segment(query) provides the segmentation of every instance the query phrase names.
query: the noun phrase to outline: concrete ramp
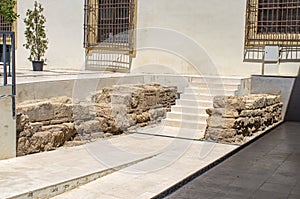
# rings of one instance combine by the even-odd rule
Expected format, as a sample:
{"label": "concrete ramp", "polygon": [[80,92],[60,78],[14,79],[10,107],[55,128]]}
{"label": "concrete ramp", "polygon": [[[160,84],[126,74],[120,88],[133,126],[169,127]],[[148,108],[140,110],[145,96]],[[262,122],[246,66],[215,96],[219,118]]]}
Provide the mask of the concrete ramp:
{"label": "concrete ramp", "polygon": [[[105,181],[96,191],[109,191],[120,198],[134,198],[146,191],[151,192],[153,196],[192,173],[218,159],[238,147],[237,146],[203,142],[146,135],[132,134],[133,135],[121,136],[110,139],[101,140],[78,147],[66,148],[61,148],[55,151],[36,154],[0,161],[0,198],[49,198],[69,191],[73,193],[72,188],[75,192],[79,186],[84,186],[101,179]],[[82,195],[76,193],[71,196],[67,195],[65,198],[86,198],[88,194],[93,192],[88,191]],[[106,186],[107,183],[117,187]],[[165,183],[159,183],[163,178]],[[138,187],[138,191],[131,191]],[[107,198],[100,194],[100,198]],[[126,178],[120,179],[123,175]],[[132,181],[132,178],[138,179]],[[64,193],[61,197],[64,198]],[[121,183],[120,187],[117,185]]]}

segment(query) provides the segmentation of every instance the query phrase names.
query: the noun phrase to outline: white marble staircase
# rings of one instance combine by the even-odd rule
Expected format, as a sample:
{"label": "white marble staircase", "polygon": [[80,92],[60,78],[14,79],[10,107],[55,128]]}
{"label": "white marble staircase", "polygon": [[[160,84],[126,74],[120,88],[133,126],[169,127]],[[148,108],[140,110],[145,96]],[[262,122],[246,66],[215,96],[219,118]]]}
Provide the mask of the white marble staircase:
{"label": "white marble staircase", "polygon": [[176,105],[171,107],[171,112],[168,112],[166,119],[163,120],[163,126],[160,133],[161,135],[179,137],[193,139],[199,139],[203,138],[205,132],[206,126],[206,120],[208,116],[205,109],[213,107],[213,97],[219,95],[236,95],[240,87],[242,77],[214,77],[208,76],[206,77],[191,77],[189,87],[185,88],[183,93],[180,95],[180,99],[176,100]]}

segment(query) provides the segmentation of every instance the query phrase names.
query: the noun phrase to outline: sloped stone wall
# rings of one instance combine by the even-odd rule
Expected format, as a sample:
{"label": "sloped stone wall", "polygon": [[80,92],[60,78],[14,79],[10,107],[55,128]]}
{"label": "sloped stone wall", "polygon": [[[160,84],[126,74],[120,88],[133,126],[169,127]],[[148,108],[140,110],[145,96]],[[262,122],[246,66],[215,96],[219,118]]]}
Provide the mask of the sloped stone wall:
{"label": "sloped stone wall", "polygon": [[24,102],[17,105],[17,140],[17,153],[19,156],[42,151],[48,151],[64,145],[69,146],[79,145],[94,140],[94,139],[108,137],[112,135],[120,134],[128,130],[147,125],[157,123],[166,116],[166,112],[170,110],[172,104],[174,106],[177,95],[177,89],[174,87],[165,87],[158,84],[147,84],[145,85],[124,85],[105,88],[98,92],[92,95],[90,100],[82,102],[66,97],[62,97]]}
{"label": "sloped stone wall", "polygon": [[205,135],[206,140],[224,143],[242,144],[246,142],[258,133],[263,132],[267,128],[277,123],[282,120],[282,104],[280,101],[280,95],[256,94],[258,95],[240,96],[218,96],[214,98],[213,109],[206,109],[209,116],[207,120],[207,127]]}

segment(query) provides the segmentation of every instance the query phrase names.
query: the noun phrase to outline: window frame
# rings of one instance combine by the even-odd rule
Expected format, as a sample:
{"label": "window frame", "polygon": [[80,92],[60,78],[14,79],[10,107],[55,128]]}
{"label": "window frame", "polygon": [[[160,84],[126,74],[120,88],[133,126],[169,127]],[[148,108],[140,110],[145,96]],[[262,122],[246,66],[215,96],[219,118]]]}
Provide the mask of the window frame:
{"label": "window frame", "polygon": [[[18,25],[17,21],[18,19],[15,20],[12,24],[8,24],[4,22],[3,16],[0,16],[3,19],[1,20],[0,18],[0,31],[8,31],[15,32],[15,46],[16,50],[18,46],[17,43],[18,45],[17,38],[17,34],[18,36],[17,32],[18,28],[17,30],[17,23]],[[4,26],[10,25],[10,29],[9,31],[7,30],[2,30],[1,27],[2,29],[2,24],[6,24]],[[8,45],[11,45],[11,39],[8,37],[6,41],[7,46]],[[17,9],[18,1],[16,1],[16,4],[14,8],[14,11],[17,12]],[[0,43],[2,46],[3,42],[3,38],[0,37]]]}
{"label": "window frame", "polygon": [[259,4],[259,0],[246,0],[245,28],[244,49],[244,62],[262,62],[264,53],[265,46],[279,46],[280,50],[279,60],[282,62],[300,62],[300,33],[259,33],[258,28],[258,18]]}
{"label": "window frame", "polygon": [[136,28],[137,16],[136,18],[137,12],[137,0],[128,0],[130,6],[129,11],[130,22],[128,28],[128,43],[122,42],[109,42],[108,40],[104,41],[99,40],[99,18],[100,20],[99,11],[100,11],[99,2],[101,0],[85,0],[84,27],[84,48],[86,49],[86,53],[88,54],[94,51],[104,50],[108,51],[117,52],[121,52],[129,54],[132,56],[135,56],[136,40]]}

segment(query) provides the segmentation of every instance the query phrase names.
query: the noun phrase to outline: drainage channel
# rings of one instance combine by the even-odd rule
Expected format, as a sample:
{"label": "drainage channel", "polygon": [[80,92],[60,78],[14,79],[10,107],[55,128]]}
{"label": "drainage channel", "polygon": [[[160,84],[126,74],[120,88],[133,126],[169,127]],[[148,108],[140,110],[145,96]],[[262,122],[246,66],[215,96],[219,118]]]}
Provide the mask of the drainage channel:
{"label": "drainage channel", "polygon": [[193,180],[198,177],[220,164],[245,148],[259,139],[273,130],[273,129],[278,127],[284,123],[285,122],[281,122],[281,123],[274,127],[267,130],[263,133],[254,138],[246,143],[230,152],[224,156],[220,158],[208,165],[195,172],[167,189],[153,197],[151,198],[154,199],[160,199],[164,198],[168,196]]}

